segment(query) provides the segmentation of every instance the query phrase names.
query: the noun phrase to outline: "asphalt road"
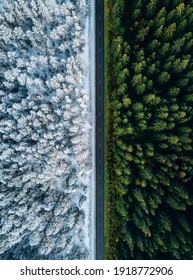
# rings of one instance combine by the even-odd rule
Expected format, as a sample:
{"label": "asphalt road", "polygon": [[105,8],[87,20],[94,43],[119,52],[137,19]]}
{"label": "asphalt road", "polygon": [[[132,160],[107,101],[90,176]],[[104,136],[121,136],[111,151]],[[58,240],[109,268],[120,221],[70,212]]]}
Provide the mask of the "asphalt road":
{"label": "asphalt road", "polygon": [[104,259],[104,0],[96,0],[96,259],[100,260]]}

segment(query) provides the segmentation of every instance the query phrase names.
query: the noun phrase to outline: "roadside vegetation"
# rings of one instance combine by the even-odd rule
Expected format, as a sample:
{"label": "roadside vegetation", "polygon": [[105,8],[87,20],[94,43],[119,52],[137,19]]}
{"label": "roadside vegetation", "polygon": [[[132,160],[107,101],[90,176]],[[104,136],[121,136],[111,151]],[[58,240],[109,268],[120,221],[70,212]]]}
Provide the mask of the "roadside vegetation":
{"label": "roadside vegetation", "polygon": [[106,132],[105,187],[105,201],[106,205],[105,226],[106,259],[193,259],[193,221],[191,215],[193,208],[193,190],[192,186],[193,170],[192,134],[193,122],[193,58],[193,35],[192,31],[193,19],[193,1],[139,0],[134,1],[120,0],[105,0],[105,70],[106,78],[105,82],[106,106]]}

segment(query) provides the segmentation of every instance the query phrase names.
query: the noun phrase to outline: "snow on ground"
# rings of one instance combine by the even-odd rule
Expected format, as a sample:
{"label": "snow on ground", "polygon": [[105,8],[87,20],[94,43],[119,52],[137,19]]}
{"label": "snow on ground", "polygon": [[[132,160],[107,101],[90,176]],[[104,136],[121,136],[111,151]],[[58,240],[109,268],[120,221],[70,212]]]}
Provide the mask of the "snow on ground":
{"label": "snow on ground", "polygon": [[0,229],[0,259],[87,259],[94,258],[95,254],[94,246],[95,242],[95,174],[94,170],[95,102],[94,40],[94,1],[79,0],[75,1],[67,0],[15,0],[13,6],[13,1],[6,0],[0,8],[0,79],[1,83],[0,98],[0,207],[1,214]]}
{"label": "snow on ground", "polygon": [[96,196],[95,197],[96,191],[96,182],[95,177],[96,173],[95,168],[95,93],[96,95],[95,88],[95,64],[96,66],[95,57],[95,0],[90,0],[89,3],[90,3],[90,7],[89,12],[90,10],[88,25],[88,35],[89,35],[88,39],[89,45],[88,43],[89,48],[88,55],[89,75],[87,79],[89,83],[90,101],[91,106],[90,109],[92,113],[91,114],[91,121],[92,125],[91,136],[91,146],[90,146],[92,157],[92,166],[90,186],[92,186],[90,189],[90,196],[89,205],[88,209],[90,209],[90,213],[89,213],[88,217],[90,217],[90,223],[89,225],[91,234],[90,235],[90,240],[89,247],[91,248],[90,255],[90,259],[95,259],[96,255],[95,256],[96,237],[95,235],[96,231]]}

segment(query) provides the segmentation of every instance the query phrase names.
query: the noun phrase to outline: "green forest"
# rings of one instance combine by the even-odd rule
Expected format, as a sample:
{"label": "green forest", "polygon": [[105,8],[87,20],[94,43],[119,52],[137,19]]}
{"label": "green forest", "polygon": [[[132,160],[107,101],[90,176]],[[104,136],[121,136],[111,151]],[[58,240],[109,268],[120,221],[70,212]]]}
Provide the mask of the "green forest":
{"label": "green forest", "polygon": [[105,253],[107,259],[193,259],[193,150],[192,146],[193,130],[193,1],[170,0],[105,0],[105,81],[106,115],[105,188],[105,203],[106,207],[105,220],[105,236],[106,244]]}

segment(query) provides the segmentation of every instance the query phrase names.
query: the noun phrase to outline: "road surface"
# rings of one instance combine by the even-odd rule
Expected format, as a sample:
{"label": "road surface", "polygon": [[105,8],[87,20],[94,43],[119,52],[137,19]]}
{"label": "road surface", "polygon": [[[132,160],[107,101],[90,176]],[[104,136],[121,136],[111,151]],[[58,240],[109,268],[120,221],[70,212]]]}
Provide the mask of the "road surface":
{"label": "road surface", "polygon": [[104,0],[96,0],[96,259],[100,260],[104,259]]}

